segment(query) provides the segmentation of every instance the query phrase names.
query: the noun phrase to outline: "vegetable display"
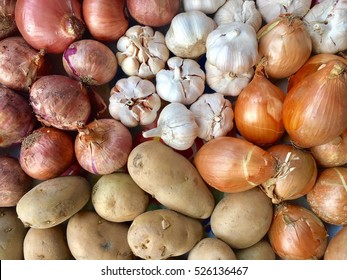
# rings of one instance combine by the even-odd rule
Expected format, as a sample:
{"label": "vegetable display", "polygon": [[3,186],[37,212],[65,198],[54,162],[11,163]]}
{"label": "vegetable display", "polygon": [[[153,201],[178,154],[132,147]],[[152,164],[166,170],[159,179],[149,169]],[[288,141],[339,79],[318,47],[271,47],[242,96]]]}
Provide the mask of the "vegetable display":
{"label": "vegetable display", "polygon": [[149,0],[0,0],[0,260],[35,260],[317,260],[346,259],[347,191],[347,0],[294,1],[244,0]]}

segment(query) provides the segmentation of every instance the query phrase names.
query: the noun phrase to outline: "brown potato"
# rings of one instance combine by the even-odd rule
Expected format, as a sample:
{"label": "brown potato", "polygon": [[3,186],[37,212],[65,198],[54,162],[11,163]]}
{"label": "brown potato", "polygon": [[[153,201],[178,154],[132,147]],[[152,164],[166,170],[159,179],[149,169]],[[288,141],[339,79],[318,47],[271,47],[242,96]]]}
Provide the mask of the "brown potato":
{"label": "brown potato", "polygon": [[132,178],[138,185],[142,189],[153,196],[158,201],[166,207],[170,209],[194,218],[202,219],[210,216],[215,205],[214,197],[206,184],[201,177],[194,165],[187,159],[173,150],[173,149],[158,141],[147,141],[140,144],[133,149],[129,156],[127,165],[129,173]]}
{"label": "brown potato", "polygon": [[216,237],[220,238],[228,244],[234,249],[238,249],[250,247],[262,239],[266,234],[271,224],[273,215],[273,205],[270,198],[258,187],[253,188],[253,189],[237,193],[228,193],[216,206],[211,216],[211,228]]}
{"label": "brown potato", "polygon": [[23,260],[23,243],[25,236],[27,232],[27,228],[25,228],[23,224],[17,217],[16,211],[14,207],[9,207],[7,208],[0,208],[0,260]]}
{"label": "brown potato", "polygon": [[270,244],[267,240],[262,240],[247,248],[235,250],[235,253],[238,260],[274,260],[276,259],[276,255],[273,250]]}
{"label": "brown potato", "polygon": [[51,179],[41,182],[24,195],[18,202],[16,208],[18,216],[25,226],[36,228],[51,228],[69,219],[73,215],[83,208],[90,199],[91,188],[89,182],[84,177],[78,176],[65,176]]}
{"label": "brown potato", "polygon": [[45,229],[40,229],[30,228],[27,233],[25,237],[23,245],[24,259],[27,260],[68,260],[73,258],[70,252],[68,247],[66,238],[65,227],[61,224],[54,227]]}
{"label": "brown potato", "polygon": [[67,241],[70,250],[75,259],[80,260],[128,260],[133,259],[133,255],[127,241],[128,225],[124,223],[117,223],[108,221],[100,217],[96,212],[82,210],[69,219],[67,226]]}
{"label": "brown potato", "polygon": [[127,239],[133,253],[137,256],[143,259],[153,259],[160,260],[182,255],[190,251],[193,247],[203,236],[203,228],[201,223],[197,220],[186,216],[169,209],[158,209],[156,210],[148,211],[136,217],[130,226]]}

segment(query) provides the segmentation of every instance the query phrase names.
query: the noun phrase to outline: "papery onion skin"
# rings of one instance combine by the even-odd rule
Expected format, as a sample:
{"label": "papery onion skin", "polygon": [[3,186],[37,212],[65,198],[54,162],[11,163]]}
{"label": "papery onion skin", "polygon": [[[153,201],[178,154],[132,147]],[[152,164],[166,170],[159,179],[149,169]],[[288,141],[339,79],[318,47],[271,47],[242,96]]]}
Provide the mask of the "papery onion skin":
{"label": "papery onion skin", "polygon": [[29,88],[36,79],[40,71],[44,66],[45,61],[44,56],[44,52],[35,50],[20,36],[15,36],[13,37],[9,37],[0,41],[0,83],[16,91],[28,92]]}
{"label": "papery onion skin", "polygon": [[39,121],[45,125],[54,127],[65,130],[77,130],[77,127],[80,122],[86,123],[91,113],[91,106],[89,96],[86,87],[81,83],[69,77],[61,75],[48,75],[40,78],[33,84],[30,90],[30,103]]}
{"label": "papery onion skin", "polygon": [[194,163],[200,174],[209,185],[220,191],[229,193],[244,191],[253,188],[274,176],[276,172],[277,163],[274,157],[264,150],[246,140],[229,136],[222,136],[211,140],[203,145],[198,151],[194,159]]}
{"label": "papery onion skin", "polygon": [[77,39],[81,38],[85,30],[85,26],[82,17],[82,7],[79,0],[17,0],[15,11],[15,18],[19,31],[27,42],[34,48],[38,50],[43,49],[48,53],[63,53],[67,46]]}
{"label": "papery onion skin", "polygon": [[88,85],[96,85],[96,86],[105,84],[111,81],[116,74],[118,68],[118,64],[116,56],[111,50],[111,49],[104,44],[98,41],[90,39],[84,39],[72,43],[64,52],[62,60],[63,62],[63,67],[69,76]]}
{"label": "papery onion skin", "polygon": [[235,102],[235,124],[240,134],[249,141],[259,146],[267,146],[275,143],[282,137],[285,132],[282,116],[282,109],[285,96],[284,92],[278,87],[265,77],[261,70],[257,70],[254,76],[250,82],[241,92]]}
{"label": "papery onion skin", "polygon": [[276,206],[273,220],[268,233],[270,243],[276,254],[283,260],[312,260],[321,259],[323,256],[328,243],[328,236],[326,228],[320,219],[311,211],[299,205],[291,204],[286,202]]}
{"label": "papery onion skin", "polygon": [[79,128],[79,132],[75,140],[75,151],[76,157],[79,163],[84,169],[93,174],[101,174],[99,175],[109,174],[118,170],[126,165],[128,157],[132,148],[132,137],[130,131],[119,121],[112,119],[98,119],[88,124],[87,126]]}
{"label": "papery onion skin", "polygon": [[17,30],[18,32],[17,26],[15,20],[15,9],[16,1],[18,0],[1,0],[0,3],[0,40],[1,40],[8,37],[13,35]]}
{"label": "papery onion skin", "polygon": [[127,0],[127,7],[130,14],[139,24],[155,27],[160,27],[169,24],[174,16],[179,12],[180,4],[180,0]]}
{"label": "papery onion skin", "polygon": [[274,79],[278,79],[287,78],[299,70],[302,65],[307,61],[311,54],[312,48],[312,44],[310,36],[305,27],[301,19],[289,14],[284,14],[264,26],[257,32],[259,47],[259,55],[266,58],[265,72],[266,72],[268,76]]}
{"label": "papery onion skin", "polygon": [[32,132],[36,124],[36,120],[28,101],[18,93],[10,89],[0,86],[0,148],[4,147],[8,147],[14,144],[17,144],[21,142],[23,138]]}
{"label": "papery onion skin", "polygon": [[294,146],[287,144],[276,144],[267,149],[268,152],[275,158],[276,158],[280,167],[278,174],[274,177],[263,183],[261,187],[267,195],[271,198],[273,203],[276,204],[286,200],[293,200],[302,197],[312,190],[316,181],[318,172],[315,160],[311,154],[304,150],[295,148]]}
{"label": "papery onion skin", "polygon": [[126,31],[129,25],[129,22],[125,12],[126,0],[84,0],[82,5],[84,19],[88,30],[94,38],[101,41],[105,41],[109,42],[118,40]]}
{"label": "papery onion skin", "polygon": [[73,163],[74,157],[74,147],[72,138],[64,131],[51,127],[41,127],[35,130],[22,141],[19,158],[20,165],[26,174],[35,179],[41,180],[45,180],[57,177],[62,173]]}
{"label": "papery onion skin", "polygon": [[16,205],[19,200],[25,193],[31,189],[32,185],[32,178],[25,173],[22,169],[19,163],[18,159],[10,156],[0,156],[0,207],[12,207]]}
{"label": "papery onion skin", "polygon": [[347,241],[347,226],[343,227],[337,232],[335,236],[333,236],[328,245],[325,252],[324,256],[324,260],[347,260],[347,245],[346,247]]}
{"label": "papery onion skin", "polygon": [[347,65],[338,60],[332,60],[327,63],[325,67],[306,77],[301,82],[297,84],[287,93],[283,106],[283,120],[286,130],[294,144],[303,148],[308,148],[326,143],[341,135],[346,128],[347,124]]}
{"label": "papery onion skin", "polygon": [[330,224],[338,225],[342,226],[347,225],[347,167],[335,167],[333,168],[327,168],[322,171],[319,175],[318,179],[313,188],[307,195],[307,201],[313,212],[321,219],[326,222]]}

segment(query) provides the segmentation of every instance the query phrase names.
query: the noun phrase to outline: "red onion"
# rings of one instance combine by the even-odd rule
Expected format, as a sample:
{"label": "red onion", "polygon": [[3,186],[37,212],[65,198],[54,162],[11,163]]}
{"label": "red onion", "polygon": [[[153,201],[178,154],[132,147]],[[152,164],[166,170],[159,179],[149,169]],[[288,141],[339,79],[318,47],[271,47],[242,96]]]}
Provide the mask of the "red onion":
{"label": "red onion", "polygon": [[79,0],[17,0],[15,11],[15,18],[19,31],[27,42],[33,47],[37,49],[43,49],[48,53],[61,53],[74,41],[82,37],[85,30],[85,26],[82,17],[82,7]]}
{"label": "red onion", "polygon": [[1,40],[10,36],[14,34],[17,30],[17,26],[15,20],[15,10],[16,0],[0,0],[0,40]]}
{"label": "red onion", "polygon": [[17,93],[10,89],[4,87],[0,87],[0,147],[7,147],[21,142],[24,137],[31,133],[34,128],[36,121],[31,108],[28,101],[23,97]]}
{"label": "red onion", "polygon": [[94,38],[101,41],[115,41],[119,39],[126,31],[128,27],[129,23],[127,17],[125,13],[125,0],[83,0],[83,14],[85,22],[89,31]]}
{"label": "red onion", "polygon": [[75,140],[75,151],[76,157],[80,165],[86,170],[94,174],[109,174],[115,172],[126,164],[129,155],[132,148],[132,137],[129,130],[119,121],[112,119],[100,119],[94,121],[83,127],[79,127],[79,132]]}
{"label": "red onion", "polygon": [[44,63],[44,52],[35,50],[21,37],[16,36],[14,37],[9,37],[1,41],[0,42],[0,83],[12,89],[20,91],[28,92],[29,88],[36,79],[38,74]]}
{"label": "red onion", "polygon": [[110,82],[114,77],[117,71],[118,65],[117,58],[110,48],[96,40],[85,39],[73,43],[64,51],[63,58],[63,64],[64,68],[70,77],[79,80],[88,85],[101,85]]}
{"label": "red onion", "polygon": [[42,180],[50,179],[56,177],[66,170],[72,163],[74,159],[74,147],[72,138],[63,131],[55,128],[44,127],[40,127],[27,136],[22,142],[19,159],[20,164],[25,173],[35,179]]}
{"label": "red onion", "polygon": [[69,77],[60,75],[48,75],[40,78],[33,84],[30,90],[30,101],[33,109],[39,121],[40,121],[45,125],[54,127],[65,130],[77,130],[77,126],[79,122],[86,123],[91,113],[91,106],[89,96],[86,87],[81,83]]}
{"label": "red onion", "polygon": [[0,207],[11,207],[15,206],[19,200],[25,193],[31,189],[32,185],[32,180],[22,169],[17,159],[12,157],[6,156],[0,156]]}

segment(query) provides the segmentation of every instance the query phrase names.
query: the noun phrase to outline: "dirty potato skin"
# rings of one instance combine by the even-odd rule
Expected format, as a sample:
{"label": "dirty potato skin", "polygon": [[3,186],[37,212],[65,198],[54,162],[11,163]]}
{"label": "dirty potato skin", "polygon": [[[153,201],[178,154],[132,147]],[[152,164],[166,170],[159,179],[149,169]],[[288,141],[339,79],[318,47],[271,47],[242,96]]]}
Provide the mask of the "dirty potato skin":
{"label": "dirty potato skin", "polygon": [[99,216],[96,212],[92,211],[82,210],[69,219],[67,226],[67,240],[69,248],[74,258],[78,260],[130,260],[134,258],[133,254],[127,242],[127,233],[129,228],[128,224],[111,222],[107,221]]}
{"label": "dirty potato skin", "polygon": [[213,210],[215,203],[214,197],[209,189],[194,166],[189,160],[161,142],[152,140],[141,143],[132,150],[129,156],[127,165],[129,173],[133,180],[146,192],[150,194],[163,205],[168,208],[193,218],[203,219],[209,217]]}
{"label": "dirty potato skin", "polygon": [[130,246],[134,254],[142,259],[146,259],[159,260],[182,255],[190,251],[197,242],[200,241],[203,236],[203,228],[200,222],[197,220],[178,213],[172,210],[166,209],[159,209],[146,212],[136,217],[130,226],[127,238]]}

